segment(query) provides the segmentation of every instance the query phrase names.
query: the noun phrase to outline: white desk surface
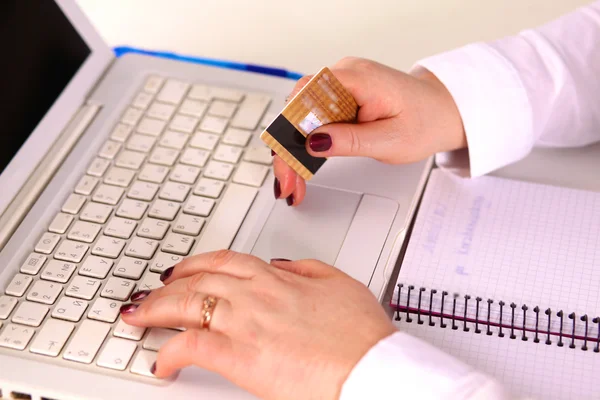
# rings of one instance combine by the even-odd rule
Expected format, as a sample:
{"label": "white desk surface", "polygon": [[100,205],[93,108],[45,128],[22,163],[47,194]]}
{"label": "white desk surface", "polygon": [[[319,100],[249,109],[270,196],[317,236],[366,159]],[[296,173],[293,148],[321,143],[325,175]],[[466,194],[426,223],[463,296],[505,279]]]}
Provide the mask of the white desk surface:
{"label": "white desk surface", "polygon": [[418,60],[429,55],[480,40],[491,40],[544,23],[591,1],[586,0],[304,0],[297,2],[284,0],[76,0],[110,46],[129,45],[148,49],[173,51],[191,55],[265,64],[282,67],[302,73],[311,73],[348,55],[370,58],[406,71]]}

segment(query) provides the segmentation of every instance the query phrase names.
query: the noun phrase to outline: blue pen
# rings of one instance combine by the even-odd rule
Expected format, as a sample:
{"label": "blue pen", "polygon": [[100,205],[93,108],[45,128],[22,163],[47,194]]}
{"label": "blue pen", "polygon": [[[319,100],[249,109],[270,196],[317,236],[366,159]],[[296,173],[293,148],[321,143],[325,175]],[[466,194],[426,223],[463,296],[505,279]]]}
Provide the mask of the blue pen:
{"label": "blue pen", "polygon": [[239,63],[230,61],[196,57],[182,55],[170,52],[144,50],[136,48],[123,46],[113,48],[115,56],[119,57],[124,54],[131,53],[142,54],[151,56],[209,65],[223,68],[239,70],[286,78],[294,80],[300,79],[303,75],[296,72],[288,71],[284,69],[260,65]]}

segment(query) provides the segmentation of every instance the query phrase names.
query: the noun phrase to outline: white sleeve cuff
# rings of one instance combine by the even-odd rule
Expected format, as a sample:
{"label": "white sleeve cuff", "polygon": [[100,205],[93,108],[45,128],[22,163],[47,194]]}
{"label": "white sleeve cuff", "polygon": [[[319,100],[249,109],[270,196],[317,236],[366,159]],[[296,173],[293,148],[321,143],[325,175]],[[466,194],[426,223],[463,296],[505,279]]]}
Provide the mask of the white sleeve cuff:
{"label": "white sleeve cuff", "polygon": [[[441,168],[470,170],[470,177],[480,176],[517,161],[526,156],[532,149],[535,141],[533,132],[531,107],[526,90],[523,86],[517,71],[510,62],[492,47],[483,43],[477,43],[421,60],[416,67],[424,67],[431,72],[446,86],[456,103],[464,125],[468,144],[468,152],[462,151],[437,154],[436,161]],[[468,164],[464,161],[464,156],[468,156]]]}
{"label": "white sleeve cuff", "polygon": [[351,372],[342,389],[340,400],[353,400],[399,398],[416,398],[424,400],[435,399],[473,399],[477,398],[496,399],[505,399],[509,397],[496,382],[433,346],[403,332],[398,332],[377,343],[360,361]]}

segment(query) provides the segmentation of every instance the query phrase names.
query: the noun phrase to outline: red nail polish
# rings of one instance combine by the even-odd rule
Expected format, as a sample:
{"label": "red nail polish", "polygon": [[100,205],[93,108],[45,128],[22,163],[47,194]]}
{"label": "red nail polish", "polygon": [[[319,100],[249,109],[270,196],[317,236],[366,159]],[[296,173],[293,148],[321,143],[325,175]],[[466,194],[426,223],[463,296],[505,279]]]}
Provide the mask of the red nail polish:
{"label": "red nail polish", "polygon": [[275,199],[279,199],[279,198],[281,195],[281,189],[279,181],[277,178],[275,178],[274,183],[274,193]]}
{"label": "red nail polish", "polygon": [[135,293],[130,297],[130,300],[135,302],[136,301],[140,301],[146,298],[151,292],[150,290],[143,290]]}
{"label": "red nail polish", "polygon": [[156,369],[156,362],[154,362],[151,367],[150,370],[150,372],[154,375],[155,375]]}
{"label": "red nail polish", "polygon": [[291,260],[283,258],[273,258],[269,261],[273,262],[273,261],[290,262]]}
{"label": "red nail polish", "polygon": [[275,156],[276,153],[272,150],[271,151],[271,156]]}
{"label": "red nail polish", "polygon": [[286,202],[288,206],[292,206],[294,203],[294,195],[292,194],[290,195],[286,198]]}
{"label": "red nail polish", "polygon": [[134,304],[126,304],[122,306],[121,305],[120,312],[122,314],[129,314],[134,312],[138,307],[138,305]]}
{"label": "red nail polish", "polygon": [[318,152],[322,152],[326,151],[330,149],[332,145],[332,141],[331,136],[325,133],[317,133],[309,136],[309,146],[313,151]]}
{"label": "red nail polish", "polygon": [[173,272],[174,268],[174,266],[173,266],[163,271],[159,278],[161,281],[162,282],[163,282],[171,276]]}

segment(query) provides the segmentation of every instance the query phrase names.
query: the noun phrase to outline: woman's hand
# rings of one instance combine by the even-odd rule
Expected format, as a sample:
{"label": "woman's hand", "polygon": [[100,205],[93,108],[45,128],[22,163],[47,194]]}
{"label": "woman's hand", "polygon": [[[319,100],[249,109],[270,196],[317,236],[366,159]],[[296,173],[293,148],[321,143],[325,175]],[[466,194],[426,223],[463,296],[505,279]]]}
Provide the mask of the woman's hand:
{"label": "woman's hand", "polygon": [[[466,147],[466,140],[460,115],[451,95],[442,83],[431,73],[421,68],[410,75],[368,60],[353,58],[344,58],[332,67],[331,71],[352,94],[359,106],[357,124],[333,123],[318,128],[309,135],[306,144],[307,152],[316,157],[357,156],[370,157],[385,163],[398,164],[419,161],[439,152],[455,150]],[[276,198],[286,198],[289,205],[302,203],[306,189],[305,182],[282,160],[275,155],[274,168],[276,178],[274,191]],[[304,86],[312,76],[306,76],[299,80],[290,98]]]}
{"label": "woman's hand", "polygon": [[[275,260],[268,264],[254,257],[229,251],[223,251],[196,256],[185,260],[161,275],[166,286],[151,292],[139,292],[131,297],[138,302],[121,307],[122,319],[129,324],[139,326],[187,327],[186,331],[176,335],[159,350],[155,371],[156,376],[167,377],[182,367],[193,365],[219,373],[235,384],[262,398],[269,399],[338,399],[343,383],[354,366],[371,347],[394,332],[395,327],[375,298],[365,286],[333,267],[314,260],[293,261]],[[218,299],[208,330],[200,330],[203,301],[210,294]]]}

